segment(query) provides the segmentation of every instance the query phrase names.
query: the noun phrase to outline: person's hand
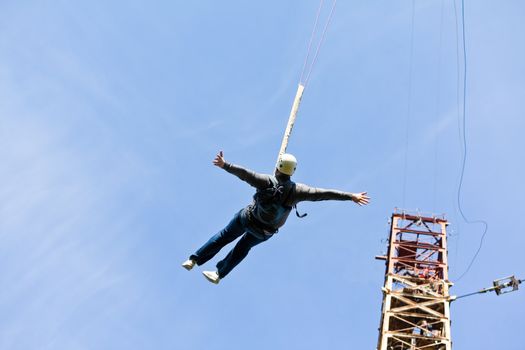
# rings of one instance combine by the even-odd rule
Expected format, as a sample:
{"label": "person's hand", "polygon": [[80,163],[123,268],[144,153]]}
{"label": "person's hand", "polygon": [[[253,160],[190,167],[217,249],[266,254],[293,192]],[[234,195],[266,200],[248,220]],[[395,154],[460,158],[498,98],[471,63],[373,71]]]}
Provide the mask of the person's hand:
{"label": "person's hand", "polygon": [[370,199],[371,198],[367,196],[367,192],[363,192],[359,193],[353,193],[352,196],[352,201],[361,206],[369,204]]}
{"label": "person's hand", "polygon": [[219,153],[218,153],[213,161],[213,164],[218,167],[223,168],[225,164],[225,160],[223,156],[223,151],[219,151]]}

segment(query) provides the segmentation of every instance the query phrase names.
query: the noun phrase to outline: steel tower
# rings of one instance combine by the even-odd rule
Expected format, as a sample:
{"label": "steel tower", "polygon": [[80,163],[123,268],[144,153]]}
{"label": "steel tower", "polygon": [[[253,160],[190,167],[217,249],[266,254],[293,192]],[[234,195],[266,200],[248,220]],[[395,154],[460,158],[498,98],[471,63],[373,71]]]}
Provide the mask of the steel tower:
{"label": "steel tower", "polygon": [[375,257],[386,262],[386,269],[383,290],[382,312],[377,350],[451,350],[450,313],[450,302],[449,289],[452,284],[448,279],[447,242],[446,230],[448,223],[443,217],[417,215],[401,212],[392,214],[387,255]]}

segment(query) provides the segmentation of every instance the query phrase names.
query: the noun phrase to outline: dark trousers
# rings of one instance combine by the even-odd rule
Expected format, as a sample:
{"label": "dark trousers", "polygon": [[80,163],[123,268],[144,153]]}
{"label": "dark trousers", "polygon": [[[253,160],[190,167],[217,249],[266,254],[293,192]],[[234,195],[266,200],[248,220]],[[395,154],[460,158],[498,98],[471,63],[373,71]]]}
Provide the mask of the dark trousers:
{"label": "dark trousers", "polygon": [[204,264],[216,255],[223,247],[232,242],[239,237],[242,236],[231,251],[227,255],[225,258],[217,263],[217,270],[220,278],[224,278],[229,272],[247,256],[251,248],[269,239],[272,236],[262,237],[257,237],[248,230],[247,225],[247,220],[243,215],[241,209],[233,218],[226,227],[213,236],[199,249],[189,258],[193,260],[199,265]]}

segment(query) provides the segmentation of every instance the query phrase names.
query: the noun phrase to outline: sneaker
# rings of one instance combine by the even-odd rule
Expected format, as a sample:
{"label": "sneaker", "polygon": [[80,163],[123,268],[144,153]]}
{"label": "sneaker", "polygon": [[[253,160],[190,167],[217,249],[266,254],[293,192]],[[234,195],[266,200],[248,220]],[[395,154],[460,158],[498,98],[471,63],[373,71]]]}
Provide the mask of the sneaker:
{"label": "sneaker", "polygon": [[212,283],[217,284],[219,283],[220,279],[220,278],[217,272],[215,271],[204,271],[202,272],[206,279]]}
{"label": "sneaker", "polygon": [[182,263],[182,267],[189,271],[195,266],[196,262],[194,260],[190,259],[189,259]]}

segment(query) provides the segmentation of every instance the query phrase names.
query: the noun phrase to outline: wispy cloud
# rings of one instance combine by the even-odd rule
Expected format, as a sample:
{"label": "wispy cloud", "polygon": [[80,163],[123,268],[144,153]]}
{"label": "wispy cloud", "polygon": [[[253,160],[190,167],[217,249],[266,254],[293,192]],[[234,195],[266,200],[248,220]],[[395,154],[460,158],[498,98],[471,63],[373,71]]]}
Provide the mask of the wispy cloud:
{"label": "wispy cloud", "polygon": [[[72,314],[99,292],[113,288],[122,289],[123,284],[127,287],[122,299],[131,303],[137,292],[136,286],[131,285],[126,271],[115,265],[125,252],[121,248],[134,244],[129,239],[116,246],[119,236],[127,232],[133,223],[133,208],[127,213],[115,212],[114,202],[122,188],[124,169],[116,175],[104,176],[105,168],[94,168],[89,153],[78,153],[78,146],[62,134],[63,130],[56,130],[37,119],[3,118],[1,133],[2,145],[0,153],[4,166],[0,172],[0,181],[3,185],[0,194],[0,251],[2,256],[0,306],[4,315],[0,341],[2,348],[23,348],[28,345],[35,346],[45,343],[60,329]],[[2,115],[16,115],[18,111],[9,111],[3,108]],[[117,158],[109,157],[110,162],[122,162]],[[26,337],[29,332],[35,335],[30,338]],[[112,307],[107,304],[104,309]]]}

